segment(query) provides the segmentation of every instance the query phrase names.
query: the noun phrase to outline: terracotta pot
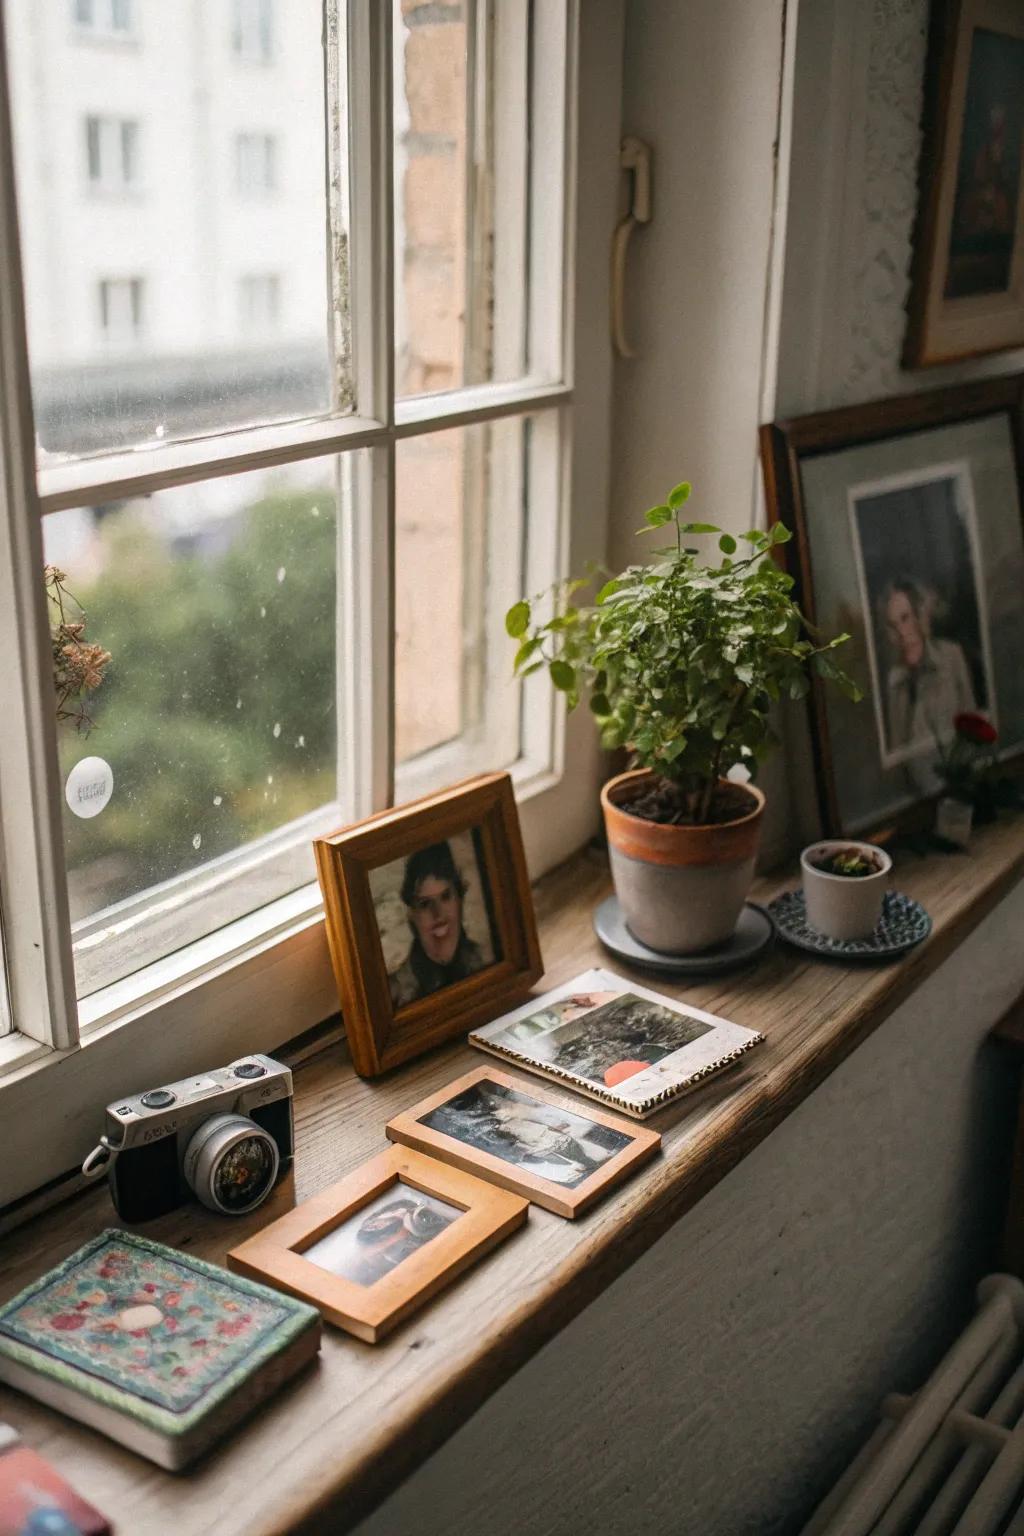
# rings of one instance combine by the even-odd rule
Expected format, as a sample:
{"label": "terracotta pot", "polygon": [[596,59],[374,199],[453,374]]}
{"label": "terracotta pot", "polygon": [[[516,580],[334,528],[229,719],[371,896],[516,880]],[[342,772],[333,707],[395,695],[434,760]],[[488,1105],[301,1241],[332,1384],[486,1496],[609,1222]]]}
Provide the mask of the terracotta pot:
{"label": "terracotta pot", "polygon": [[765,803],[764,793],[751,784],[739,786],[750,798],[750,811],[732,822],[704,826],[662,825],[631,814],[622,808],[657,776],[649,770],[636,770],[614,777],[605,784],[601,797],[616,893],[628,928],[641,943],[667,954],[690,954],[728,941],[734,931],[753,878]]}
{"label": "terracotta pot", "polygon": [[[884,850],[872,844],[840,839],[821,841],[806,848],[801,855],[801,871],[808,923],[819,932],[837,941],[869,938],[881,919],[884,895],[889,886],[892,861]],[[849,849],[858,852],[875,866],[875,873],[858,877],[836,875],[817,866],[820,862]]]}

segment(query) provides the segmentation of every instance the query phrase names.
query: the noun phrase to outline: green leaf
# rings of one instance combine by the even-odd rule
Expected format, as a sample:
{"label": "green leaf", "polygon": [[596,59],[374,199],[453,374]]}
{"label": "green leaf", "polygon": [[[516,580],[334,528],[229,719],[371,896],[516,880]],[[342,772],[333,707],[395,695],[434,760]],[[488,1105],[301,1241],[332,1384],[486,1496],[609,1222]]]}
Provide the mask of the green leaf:
{"label": "green leaf", "polygon": [[591,695],[589,702],[589,706],[594,715],[600,717],[606,717],[612,714],[611,707],[607,696],[599,692]]}
{"label": "green leaf", "polygon": [[735,553],[738,547],[736,539],[732,535],[724,534],[718,540],[719,548],[725,555],[731,555]]}
{"label": "green leaf", "polygon": [[530,603],[525,600],[520,600],[507,611],[505,621],[506,631],[511,638],[519,638],[525,633],[530,621],[531,611]]}
{"label": "green leaf", "polygon": [[663,760],[670,763],[676,760],[686,748],[687,742],[685,735],[679,735],[662,748],[661,756]]}
{"label": "green leaf", "polygon": [[574,687],[576,682],[576,676],[574,668],[562,659],[557,658],[549,663],[549,673],[554,686],[561,691],[569,693]]}
{"label": "green leaf", "polygon": [[517,673],[519,668],[535,653],[542,643],[540,636],[533,636],[524,641],[517,650],[514,662],[514,669]]}
{"label": "green leaf", "polygon": [[600,606],[610,597],[621,590],[625,584],[618,578],[612,578],[602,586],[596,596],[596,603]]}
{"label": "green leaf", "polygon": [[721,532],[718,526],[709,523],[695,522],[681,525],[681,532],[685,534],[716,534]]}
{"label": "green leaf", "polygon": [[[672,508],[665,504],[660,504],[649,509],[644,515],[646,524],[652,528],[662,527],[672,519]],[[646,531],[642,529],[638,532]]]}
{"label": "green leaf", "polygon": [[775,545],[787,543],[792,539],[792,531],[784,524],[779,522],[774,524],[771,530],[770,537],[771,543]]}
{"label": "green leaf", "polygon": [[675,486],[669,493],[667,500],[670,508],[674,510],[684,504],[689,498],[692,492],[692,483],[684,481]]}

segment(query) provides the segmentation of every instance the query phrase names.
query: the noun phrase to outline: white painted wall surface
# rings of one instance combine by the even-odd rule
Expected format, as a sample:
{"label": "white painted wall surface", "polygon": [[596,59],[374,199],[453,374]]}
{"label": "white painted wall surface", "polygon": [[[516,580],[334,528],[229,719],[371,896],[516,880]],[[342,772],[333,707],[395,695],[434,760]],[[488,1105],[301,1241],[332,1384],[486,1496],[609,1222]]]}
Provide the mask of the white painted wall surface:
{"label": "white painted wall surface", "polygon": [[[1001,1216],[1015,1085],[987,1031],[1024,987],[1024,889],[1018,888],[955,955],[783,1124],[667,1235],[529,1364],[361,1527],[358,1536],[772,1536],[795,1532],[872,1425],[882,1395],[918,1385],[969,1314],[975,1280],[988,1269]],[[530,1220],[559,1219],[536,1211]]]}
{"label": "white painted wall surface", "polygon": [[766,291],[771,255],[774,161],[783,37],[783,0],[629,0],[623,94],[623,130],[649,141],[653,149],[653,220],[633,235],[627,270],[627,321],[637,357],[616,362],[611,559],[623,563],[638,558],[633,532],[645,511],[683,477],[695,484],[694,515],[739,530],[750,526],[758,496],[757,445]]}

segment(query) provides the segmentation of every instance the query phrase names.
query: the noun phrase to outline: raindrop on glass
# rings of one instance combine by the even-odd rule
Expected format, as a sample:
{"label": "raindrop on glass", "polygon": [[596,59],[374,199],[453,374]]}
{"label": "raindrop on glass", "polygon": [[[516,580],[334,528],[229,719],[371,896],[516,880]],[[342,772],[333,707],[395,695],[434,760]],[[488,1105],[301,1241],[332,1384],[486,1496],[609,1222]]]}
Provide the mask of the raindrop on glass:
{"label": "raindrop on glass", "polygon": [[278,584],[282,584],[285,579],[286,573],[286,568],[282,566],[277,570],[276,577]]}
{"label": "raindrop on glass", "polygon": [[272,733],[275,739],[280,737],[282,728],[280,722],[275,722]]}
{"label": "raindrop on glass", "polygon": [[213,797],[213,806],[218,807],[223,803],[223,798],[220,794]]}
{"label": "raindrop on glass", "polygon": [[194,849],[198,851],[201,846],[202,840],[201,834],[197,832],[192,839],[192,845]]}

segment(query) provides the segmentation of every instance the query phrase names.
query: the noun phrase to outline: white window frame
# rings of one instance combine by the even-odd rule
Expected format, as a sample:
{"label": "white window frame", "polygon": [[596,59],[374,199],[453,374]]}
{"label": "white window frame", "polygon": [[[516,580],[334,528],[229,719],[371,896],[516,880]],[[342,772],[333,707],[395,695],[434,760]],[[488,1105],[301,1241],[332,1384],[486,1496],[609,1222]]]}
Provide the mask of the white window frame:
{"label": "white window frame", "polygon": [[[391,6],[372,0],[350,0],[349,51],[353,290],[361,296],[352,318],[357,414],[248,430],[136,452],[36,467],[9,120],[0,115],[0,248],[9,258],[0,296],[0,395],[10,406],[0,417],[0,643],[9,662],[0,672],[0,892],[12,1014],[19,1032],[0,1037],[0,1109],[5,1123],[5,1156],[0,1165],[0,1206],[72,1168],[95,1139],[104,1104],[116,1095],[221,1063],[245,1050],[274,1050],[338,1011],[316,886],[302,888],[79,1005],[75,998],[45,594],[41,583],[43,515],[91,499],[109,499],[336,450],[362,483],[339,556],[339,578],[348,594],[338,641],[339,692],[346,709],[370,728],[346,733],[338,780],[358,786],[343,809],[353,820],[392,801],[390,668],[361,661],[391,653],[395,449],[402,437],[539,411],[557,413],[561,432],[560,504],[538,523],[549,543],[530,555],[547,573],[603,556],[606,535],[611,364],[607,336],[607,243],[616,213],[623,0],[588,0],[603,12],[599,23],[580,30],[577,0],[568,0],[568,103],[574,103],[578,54],[585,87],[565,121],[568,206],[534,224],[531,261],[552,265],[566,249],[564,290],[552,296],[552,310],[532,314],[532,347],[558,381],[487,385],[392,404]],[[591,722],[577,716],[567,730],[559,701],[539,679],[524,709],[524,755],[515,770],[528,857],[536,875],[579,848],[595,828],[599,756]],[[587,255],[575,272],[572,255],[578,245]],[[0,17],[0,69],[6,58]]]}

